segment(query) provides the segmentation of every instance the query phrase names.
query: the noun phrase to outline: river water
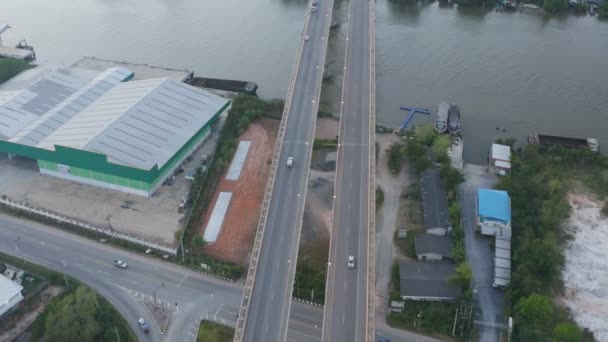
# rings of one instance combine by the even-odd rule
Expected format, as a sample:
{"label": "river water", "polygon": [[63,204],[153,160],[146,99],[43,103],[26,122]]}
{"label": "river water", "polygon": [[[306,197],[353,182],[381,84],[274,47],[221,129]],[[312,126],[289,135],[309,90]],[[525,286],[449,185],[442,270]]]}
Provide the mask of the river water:
{"label": "river water", "polygon": [[[521,141],[532,131],[582,137],[594,136],[608,147],[608,24],[591,17],[570,17],[549,19],[527,14],[440,7],[437,3],[421,5],[401,5],[385,0],[377,0],[377,120],[379,124],[397,126],[407,113],[399,110],[400,105],[435,109],[443,99],[461,106],[465,144],[465,161],[478,163],[484,160],[490,143],[498,137],[515,137]],[[186,0],[29,0],[11,1],[0,1],[0,23],[9,23],[14,27],[2,36],[5,42],[14,43],[22,37],[36,47],[39,63],[71,64],[84,55],[179,68],[187,68],[202,76],[258,81],[262,97],[284,97],[306,8],[306,0],[232,0],[210,1]],[[331,41],[328,58],[341,62],[344,24]],[[347,4],[340,2],[335,14],[344,17]],[[331,94],[339,95],[337,78],[328,88]],[[418,116],[413,124],[433,121],[432,117]]]}

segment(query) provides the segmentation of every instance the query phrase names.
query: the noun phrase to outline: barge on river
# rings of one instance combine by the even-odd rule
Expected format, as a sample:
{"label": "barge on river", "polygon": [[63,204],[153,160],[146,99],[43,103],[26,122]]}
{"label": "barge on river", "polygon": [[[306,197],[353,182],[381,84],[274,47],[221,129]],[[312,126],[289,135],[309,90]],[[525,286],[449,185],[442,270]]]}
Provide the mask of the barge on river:
{"label": "barge on river", "polygon": [[599,152],[599,144],[598,139],[594,138],[576,138],[557,136],[539,134],[535,134],[537,133],[528,135],[528,143],[533,143],[537,144],[550,146],[555,145],[561,146],[567,148],[587,148],[593,152]]}
{"label": "barge on river", "polygon": [[209,78],[197,77],[193,77],[183,82],[196,87],[207,88],[239,93],[244,93],[256,96],[258,85],[254,82],[233,80],[221,79]]}
{"label": "barge on river", "polygon": [[460,133],[460,110],[458,106],[453,104],[449,104],[446,102],[441,102],[438,107],[437,114],[437,118],[434,126],[436,131],[441,134],[446,133],[456,135]]}

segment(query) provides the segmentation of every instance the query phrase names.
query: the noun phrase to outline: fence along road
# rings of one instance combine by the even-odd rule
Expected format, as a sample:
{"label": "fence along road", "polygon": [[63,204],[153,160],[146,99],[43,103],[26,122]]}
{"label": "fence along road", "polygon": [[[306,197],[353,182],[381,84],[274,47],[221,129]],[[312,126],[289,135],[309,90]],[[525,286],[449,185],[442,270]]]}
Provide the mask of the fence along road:
{"label": "fence along road", "polygon": [[[323,327],[322,340],[329,342],[354,342],[374,340],[375,227],[375,146],[374,142],[375,118],[375,23],[374,0],[351,0],[349,4],[348,25],[340,123],[340,129],[333,214],[333,224],[330,245],[325,309]],[[355,268],[347,267],[348,256],[354,256],[356,261]]]}
{"label": "fence along road", "polygon": [[[291,77],[267,186],[245,285],[243,297],[235,333],[234,341],[285,341],[287,334],[289,316],[303,213],[308,180],[311,155],[328,38],[332,15],[333,0],[324,0],[317,3],[317,11],[313,12],[308,7]],[[290,168],[285,166],[286,159],[290,156],[295,157],[295,165]]]}

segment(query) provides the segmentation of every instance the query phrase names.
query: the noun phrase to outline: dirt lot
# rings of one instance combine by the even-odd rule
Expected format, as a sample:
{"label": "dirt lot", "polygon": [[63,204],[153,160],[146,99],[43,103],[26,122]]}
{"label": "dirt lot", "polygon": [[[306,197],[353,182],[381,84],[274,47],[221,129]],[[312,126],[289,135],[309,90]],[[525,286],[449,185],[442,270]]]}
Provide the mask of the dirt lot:
{"label": "dirt lot", "polygon": [[261,206],[268,177],[278,128],[280,121],[266,118],[253,122],[238,140],[252,141],[240,176],[237,181],[226,180],[223,176],[204,218],[200,232],[203,233],[218,196],[220,192],[232,192],[232,199],[224,220],[221,232],[216,243],[205,247],[205,252],[222,260],[231,261],[247,265],[253,238],[258,223]]}
{"label": "dirt lot", "polygon": [[332,118],[318,118],[316,121],[315,138],[322,139],[335,139],[338,134],[339,130],[339,123],[338,119]]}

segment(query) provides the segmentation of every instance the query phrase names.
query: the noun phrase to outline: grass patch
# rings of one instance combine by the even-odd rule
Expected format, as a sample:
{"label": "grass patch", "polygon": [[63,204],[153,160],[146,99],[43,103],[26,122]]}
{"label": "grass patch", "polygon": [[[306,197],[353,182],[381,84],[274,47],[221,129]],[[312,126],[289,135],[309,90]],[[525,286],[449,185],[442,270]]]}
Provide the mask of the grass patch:
{"label": "grass patch", "polygon": [[293,292],[294,297],[314,302],[319,304],[323,304],[325,300],[325,285],[327,274],[327,265],[329,249],[329,240],[318,241],[313,244],[308,244],[300,248]]}
{"label": "grass patch", "polygon": [[0,84],[1,84],[10,79],[22,71],[34,67],[27,62],[21,60],[11,59],[0,59]]}
{"label": "grass patch", "polygon": [[413,230],[408,230],[407,236],[403,239],[398,238],[398,231],[395,232],[394,237],[394,241],[397,246],[402,253],[409,258],[416,259],[415,250],[415,237],[419,231]]}
{"label": "grass patch", "polygon": [[453,323],[458,304],[451,302],[412,301],[406,301],[405,308],[402,313],[390,312],[387,318],[387,323],[392,327],[421,332],[428,334],[448,336],[452,336]]}
{"label": "grass patch", "polygon": [[196,342],[232,342],[234,335],[234,329],[229,327],[223,326],[213,322],[202,320],[200,326],[199,331],[197,337]]}
{"label": "grass patch", "polygon": [[314,140],[313,145],[313,150],[336,151],[337,149],[338,143],[337,139],[320,139],[318,138]]}

